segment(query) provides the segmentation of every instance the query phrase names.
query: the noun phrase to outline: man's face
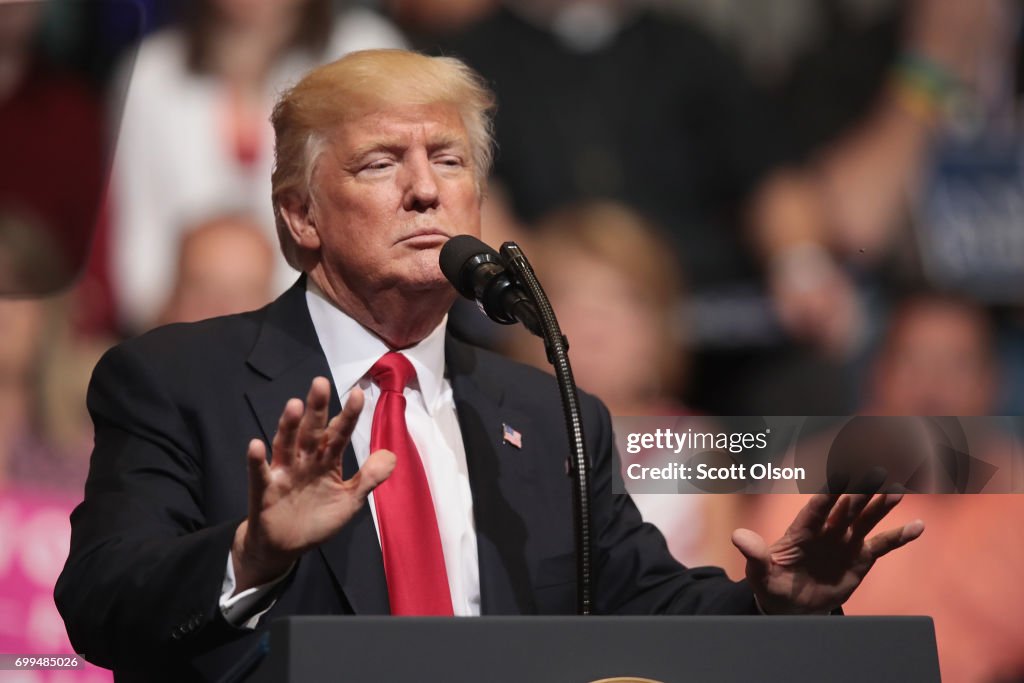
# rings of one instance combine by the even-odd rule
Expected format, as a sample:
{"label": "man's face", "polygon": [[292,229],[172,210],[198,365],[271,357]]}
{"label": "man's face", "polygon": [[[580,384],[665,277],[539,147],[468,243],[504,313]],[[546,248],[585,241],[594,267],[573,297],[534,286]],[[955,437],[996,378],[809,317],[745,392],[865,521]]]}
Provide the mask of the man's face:
{"label": "man's face", "polygon": [[340,125],[328,139],[328,145],[317,161],[312,180],[313,217],[321,244],[321,265],[329,279],[360,295],[394,287],[408,291],[451,290],[438,265],[439,250],[450,237],[461,234],[480,235],[480,200],[475,181],[469,139],[458,111],[453,105],[437,104],[390,108]]}

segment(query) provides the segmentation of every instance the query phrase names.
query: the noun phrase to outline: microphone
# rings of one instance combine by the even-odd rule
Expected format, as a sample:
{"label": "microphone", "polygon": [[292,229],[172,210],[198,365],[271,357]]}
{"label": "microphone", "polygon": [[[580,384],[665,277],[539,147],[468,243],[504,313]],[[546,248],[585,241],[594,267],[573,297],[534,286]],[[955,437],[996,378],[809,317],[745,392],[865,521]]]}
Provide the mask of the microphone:
{"label": "microphone", "polygon": [[582,615],[590,614],[592,608],[593,578],[592,565],[594,538],[591,521],[589,460],[584,440],[581,408],[568,356],[568,340],[562,334],[552,307],[523,251],[512,241],[503,244],[500,254],[473,236],[463,235],[451,238],[441,249],[439,263],[442,272],[460,294],[476,302],[485,314],[497,323],[510,324],[519,320],[534,334],[544,340],[547,357],[554,370],[565,416],[571,456],[566,461],[566,474],[574,479],[572,492],[577,574],[577,612]]}
{"label": "microphone", "polygon": [[439,265],[444,275],[460,294],[468,299],[476,301],[480,309],[493,321],[506,325],[521,321],[534,335],[543,336],[536,307],[525,291],[507,271],[498,252],[478,239],[469,235],[460,235],[449,239],[440,252]]}

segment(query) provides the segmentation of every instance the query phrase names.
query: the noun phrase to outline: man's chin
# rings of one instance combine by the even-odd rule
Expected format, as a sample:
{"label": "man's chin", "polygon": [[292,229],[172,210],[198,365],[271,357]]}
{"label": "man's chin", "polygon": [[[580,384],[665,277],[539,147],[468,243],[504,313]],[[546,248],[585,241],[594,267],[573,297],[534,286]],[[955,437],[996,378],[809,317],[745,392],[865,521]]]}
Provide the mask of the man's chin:
{"label": "man's chin", "polygon": [[427,296],[433,295],[443,297],[450,297],[454,300],[457,295],[456,291],[440,271],[439,267],[435,264],[432,270],[427,268],[426,272],[410,273],[397,285],[404,291],[414,292],[420,295]]}
{"label": "man's chin", "polygon": [[452,285],[446,279],[440,268],[439,261],[440,248],[420,250],[411,258],[403,259],[404,269],[402,275],[407,281],[410,287],[420,290],[427,291],[437,289],[452,289]]}

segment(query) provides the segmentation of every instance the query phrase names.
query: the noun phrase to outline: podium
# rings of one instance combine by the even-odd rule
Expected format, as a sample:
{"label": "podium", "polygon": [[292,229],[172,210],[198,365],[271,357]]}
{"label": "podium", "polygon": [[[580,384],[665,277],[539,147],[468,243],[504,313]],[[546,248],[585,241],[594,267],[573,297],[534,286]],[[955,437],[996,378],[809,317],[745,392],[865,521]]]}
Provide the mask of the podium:
{"label": "podium", "polygon": [[362,617],[289,617],[272,624],[267,656],[248,680],[257,683],[340,683],[369,681],[433,683],[590,683],[595,681],[648,679],[657,683],[842,682],[941,682],[932,620],[926,617],[735,617],[713,616],[679,617],[558,617],[403,618]]}

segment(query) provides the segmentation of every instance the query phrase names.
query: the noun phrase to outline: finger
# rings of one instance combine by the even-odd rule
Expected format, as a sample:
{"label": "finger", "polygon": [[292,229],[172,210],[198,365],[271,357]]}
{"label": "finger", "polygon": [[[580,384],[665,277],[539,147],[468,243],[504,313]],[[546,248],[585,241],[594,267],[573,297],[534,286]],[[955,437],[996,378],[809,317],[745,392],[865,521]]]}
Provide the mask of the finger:
{"label": "finger", "polygon": [[820,531],[825,524],[831,511],[841,496],[836,493],[820,493],[814,495],[811,499],[798,514],[790,526],[789,531],[809,531],[813,533]]}
{"label": "finger", "polygon": [[843,495],[837,502],[829,514],[828,520],[824,528],[828,532],[834,533],[839,530],[845,531],[848,524],[848,514],[851,500],[849,495]]}
{"label": "finger", "polygon": [[364,395],[361,389],[356,387],[350,393],[341,412],[331,420],[327,427],[328,437],[326,443],[325,454],[328,459],[334,461],[334,465],[340,467],[342,455],[350,440],[364,405]]}
{"label": "finger", "polygon": [[740,528],[734,531],[731,540],[735,547],[743,554],[747,561],[747,575],[750,580],[754,581],[766,575],[768,571],[770,560],[767,544],[761,536],[755,532],[748,529]]}
{"label": "finger", "polygon": [[889,514],[903,498],[903,494],[885,494],[875,497],[851,526],[851,541],[861,541]]}
{"label": "finger", "polygon": [[260,510],[262,506],[262,498],[269,481],[269,466],[266,459],[266,447],[261,439],[252,439],[248,445],[246,457],[249,486],[249,510],[251,514]]}
{"label": "finger", "polygon": [[372,491],[389,477],[393,471],[397,460],[395,454],[387,450],[379,450],[370,454],[358,472],[347,482],[357,502],[361,504]]}
{"label": "finger", "polygon": [[305,453],[315,453],[319,448],[327,421],[330,392],[330,383],[325,377],[316,377],[311,384],[307,397],[305,407],[298,429],[298,443],[299,451]]}
{"label": "finger", "polygon": [[867,541],[867,548],[872,558],[877,559],[898,548],[918,538],[924,532],[924,523],[920,520],[916,520],[901,527],[878,534]]}
{"label": "finger", "polygon": [[851,494],[847,496],[849,502],[846,506],[845,513],[843,517],[836,522],[845,529],[859,516],[873,498],[873,494],[865,493],[858,493],[856,494]]}
{"label": "finger", "polygon": [[364,406],[364,392],[358,387],[354,387],[350,393],[341,412],[338,416],[338,434],[347,441],[354,430]]}
{"label": "finger", "polygon": [[887,476],[885,470],[879,467],[872,467],[865,475],[857,487],[857,492],[850,495],[850,502],[844,523],[848,525],[857,518],[881,488]]}
{"label": "finger", "polygon": [[272,444],[272,464],[290,464],[294,458],[300,421],[303,414],[303,405],[301,400],[293,398],[286,403],[279,420],[277,429]]}

